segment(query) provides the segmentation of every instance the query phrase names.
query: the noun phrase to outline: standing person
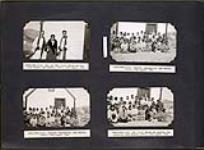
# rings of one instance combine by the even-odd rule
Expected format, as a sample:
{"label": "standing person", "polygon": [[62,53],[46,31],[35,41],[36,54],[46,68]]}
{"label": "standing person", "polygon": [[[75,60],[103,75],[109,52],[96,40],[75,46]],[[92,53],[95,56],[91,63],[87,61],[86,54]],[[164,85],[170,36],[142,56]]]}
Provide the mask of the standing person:
{"label": "standing person", "polygon": [[76,110],[73,108],[72,107],[70,114],[70,126],[72,126],[73,127],[78,125],[78,118]]}
{"label": "standing person", "polygon": [[162,36],[160,32],[158,32],[156,38],[158,42],[162,42]]}
{"label": "standing person", "polygon": [[33,53],[30,57],[30,59],[43,59],[43,55],[46,51],[46,40],[44,36],[44,31],[41,31],[39,35],[39,36],[36,37],[33,43],[33,50],[32,48]]}
{"label": "standing person", "polygon": [[127,122],[128,120],[128,118],[127,109],[125,105],[122,105],[122,108],[120,112],[119,111],[119,116],[120,120],[119,118],[120,122]]}
{"label": "standing person", "polygon": [[134,39],[130,41],[129,48],[130,52],[136,52],[137,50],[137,44],[135,40],[136,40],[135,36]]}
{"label": "standing person", "polygon": [[135,37],[134,33],[132,33],[130,38],[130,42],[134,40],[135,40],[136,37]]}
{"label": "standing person", "polygon": [[121,45],[119,37],[115,37],[112,42],[112,50],[115,52],[119,52],[121,49]]}
{"label": "standing person", "polygon": [[132,121],[132,111],[133,113],[132,104],[130,102],[129,105],[127,109],[127,117],[128,121]]}
{"label": "standing person", "polygon": [[140,41],[140,36],[138,31],[135,36],[136,38],[136,42],[139,43]]}
{"label": "standing person", "polygon": [[156,106],[157,112],[164,112],[165,111],[164,106],[164,104],[160,101],[162,100],[158,99],[157,102]]}
{"label": "standing person", "polygon": [[37,115],[33,114],[31,118],[30,119],[30,123],[31,127],[37,127],[38,122],[37,117]]}
{"label": "standing person", "polygon": [[121,44],[121,52],[126,52],[124,53],[128,52],[129,48],[129,44],[127,40],[124,40]]}
{"label": "standing person", "polygon": [[145,110],[145,120],[151,121],[151,111],[149,107],[147,106]]}
{"label": "standing person", "polygon": [[124,33],[122,32],[121,31],[119,36],[118,36],[120,41],[124,40]]}
{"label": "standing person", "polygon": [[158,46],[157,43],[155,36],[153,34],[152,38],[152,42],[151,46],[152,52],[156,52]]}
{"label": "standing person", "polygon": [[114,123],[118,122],[118,114],[116,109],[114,105],[111,105],[108,110],[108,114],[107,112],[108,116],[108,120],[112,123]]}
{"label": "standing person", "polygon": [[142,29],[140,32],[140,41],[143,41],[144,39],[144,31]]}
{"label": "standing person", "polygon": [[134,103],[132,106],[132,120],[135,121],[137,120],[137,116],[139,112],[137,107]]}
{"label": "standing person", "polygon": [[46,125],[46,119],[43,115],[39,115],[38,120],[37,126],[40,127],[45,127]]}
{"label": "standing person", "polygon": [[57,40],[55,39],[55,35],[53,34],[51,34],[51,36],[47,43],[47,49],[48,47],[47,54],[47,58],[45,59],[50,60],[56,60],[57,52]]}
{"label": "standing person", "polygon": [[66,58],[66,53],[68,48],[67,47],[67,39],[68,41],[67,31],[65,30],[62,31],[62,36],[60,40],[59,48],[60,52],[59,58],[63,60],[67,59]]}

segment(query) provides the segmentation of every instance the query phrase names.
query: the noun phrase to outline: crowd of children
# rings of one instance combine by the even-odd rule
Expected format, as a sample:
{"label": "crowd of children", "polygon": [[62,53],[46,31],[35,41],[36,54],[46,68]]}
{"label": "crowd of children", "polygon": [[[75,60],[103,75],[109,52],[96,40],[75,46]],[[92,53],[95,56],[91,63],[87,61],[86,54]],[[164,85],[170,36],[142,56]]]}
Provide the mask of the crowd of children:
{"label": "crowd of children", "polygon": [[77,118],[77,114],[74,108],[64,107],[57,108],[53,106],[48,106],[50,107],[43,108],[29,107],[29,108],[24,110],[24,122],[26,127],[67,127],[74,126],[76,125],[78,120]]}
{"label": "crowd of children", "polygon": [[116,35],[114,32],[111,40],[111,47],[112,51],[117,52],[124,53],[131,52],[148,51],[156,52],[157,51],[164,52],[168,50],[169,48],[168,43],[168,39],[166,34],[161,34],[160,32],[154,33],[156,32],[149,33],[143,32],[145,31],[140,31],[140,32],[129,34],[131,33],[122,32],[121,31],[119,35]]}
{"label": "crowd of children", "polygon": [[138,121],[150,121],[154,120],[159,121],[163,121],[164,119],[165,108],[164,107],[164,103],[159,99],[155,101],[154,98],[150,98],[146,96],[144,96],[140,97],[136,96],[134,101],[125,101],[122,96],[117,102],[109,99],[108,102],[108,120],[112,123],[124,122],[123,123]]}

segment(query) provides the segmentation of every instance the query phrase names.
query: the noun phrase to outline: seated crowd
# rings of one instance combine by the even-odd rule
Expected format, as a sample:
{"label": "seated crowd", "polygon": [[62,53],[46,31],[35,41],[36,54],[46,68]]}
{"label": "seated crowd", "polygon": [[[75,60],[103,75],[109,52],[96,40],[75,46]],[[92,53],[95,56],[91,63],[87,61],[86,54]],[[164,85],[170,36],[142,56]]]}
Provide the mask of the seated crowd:
{"label": "seated crowd", "polygon": [[156,33],[155,32],[149,33],[143,32],[145,31],[140,31],[140,32],[129,34],[131,33],[121,32],[120,32],[119,36],[116,36],[111,39],[111,47],[114,52],[123,52],[121,53],[129,52],[148,51],[156,52],[157,51],[163,52],[168,50],[169,49],[168,44],[168,39],[166,35],[167,34],[161,34],[160,32]]}
{"label": "seated crowd", "polygon": [[162,101],[159,98],[156,102],[154,99],[155,98],[149,98],[145,96],[141,97],[137,97],[137,95],[134,101],[127,101],[122,99],[122,98],[116,103],[109,101],[108,108],[108,120],[113,123],[124,122],[144,121],[151,121],[155,120],[158,121],[163,121],[164,119],[163,114],[164,116],[165,110],[164,105]]}
{"label": "seated crowd", "polygon": [[77,116],[76,112],[72,107],[71,111],[69,107],[63,107],[57,108],[53,106],[48,106],[50,107],[42,108],[30,107],[26,110],[24,110],[24,122],[26,127],[67,127],[74,126],[77,122]]}

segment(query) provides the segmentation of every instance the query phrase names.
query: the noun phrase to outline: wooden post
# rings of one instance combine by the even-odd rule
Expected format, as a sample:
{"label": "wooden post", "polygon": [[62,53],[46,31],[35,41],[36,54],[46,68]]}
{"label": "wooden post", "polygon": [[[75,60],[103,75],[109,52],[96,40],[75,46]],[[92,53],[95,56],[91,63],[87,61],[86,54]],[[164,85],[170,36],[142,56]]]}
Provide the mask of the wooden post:
{"label": "wooden post", "polygon": [[163,88],[161,86],[160,91],[159,100],[162,100],[162,96]]}
{"label": "wooden post", "polygon": [[43,30],[43,21],[40,21],[40,34]]}
{"label": "wooden post", "polygon": [[37,89],[33,88],[25,97],[25,101],[23,102],[25,102],[24,107],[24,109],[27,109],[27,105],[28,97]]}
{"label": "wooden post", "polygon": [[118,23],[117,21],[115,29],[116,35],[117,37],[118,35]]}
{"label": "wooden post", "polygon": [[74,100],[73,105],[74,112],[75,114],[75,118],[77,118],[76,111],[76,99],[74,95],[67,89],[65,87],[65,89],[68,93],[73,99]]}
{"label": "wooden post", "polygon": [[165,34],[167,38],[168,28],[168,23],[166,23],[165,30]]}

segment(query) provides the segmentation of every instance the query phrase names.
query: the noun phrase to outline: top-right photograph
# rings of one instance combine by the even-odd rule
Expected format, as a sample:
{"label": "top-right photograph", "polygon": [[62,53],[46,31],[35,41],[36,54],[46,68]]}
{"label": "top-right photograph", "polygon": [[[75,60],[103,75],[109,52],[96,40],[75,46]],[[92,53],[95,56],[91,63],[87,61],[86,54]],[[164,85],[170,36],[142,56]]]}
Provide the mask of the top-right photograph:
{"label": "top-right photograph", "polygon": [[176,46],[177,40],[176,42],[177,33],[176,29],[172,24],[168,23],[152,23],[130,22],[117,22],[112,25],[111,29],[110,40],[110,54],[112,58],[113,59],[118,62],[129,62],[158,63],[169,63],[175,59],[176,57]]}

